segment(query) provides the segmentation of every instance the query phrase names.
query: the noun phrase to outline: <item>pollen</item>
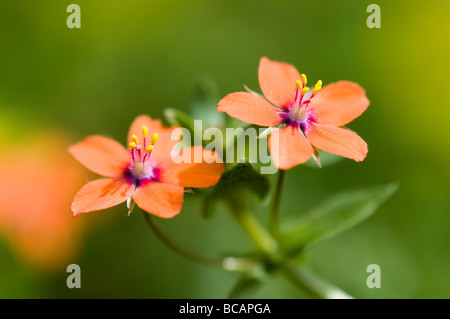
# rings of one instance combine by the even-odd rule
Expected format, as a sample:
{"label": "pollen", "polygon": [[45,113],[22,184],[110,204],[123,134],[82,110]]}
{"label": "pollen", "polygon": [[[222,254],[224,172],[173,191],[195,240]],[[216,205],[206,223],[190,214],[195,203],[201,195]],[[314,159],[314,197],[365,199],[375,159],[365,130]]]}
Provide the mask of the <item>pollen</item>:
{"label": "pollen", "polygon": [[301,88],[303,85],[301,81],[299,80],[298,79],[295,83],[295,84],[297,88]]}
{"label": "pollen", "polygon": [[130,148],[131,164],[129,168],[130,173],[136,178],[140,180],[146,178],[154,178],[153,167],[153,163],[150,158],[152,150],[154,149],[154,145],[159,137],[157,133],[153,134],[149,142],[148,137],[148,127],[144,125],[141,127],[142,131],[142,139],[140,142],[137,135],[132,135],[131,138],[133,141],[129,144]]}
{"label": "pollen", "polygon": [[142,134],[144,138],[147,136],[148,136],[148,130],[147,126],[142,126]]}
{"label": "pollen", "polygon": [[154,134],[151,139],[150,142],[151,144],[155,144],[157,141],[159,137],[159,134],[158,133],[154,133]]}
{"label": "pollen", "polygon": [[322,86],[322,82],[320,79],[316,84],[314,88],[312,93],[315,94],[319,91],[321,90]]}
{"label": "pollen", "polygon": [[301,92],[302,96],[303,95],[311,89],[308,87],[304,87]]}
{"label": "pollen", "polygon": [[306,85],[307,83],[307,76],[305,74],[301,74],[301,77],[303,81],[303,84]]}

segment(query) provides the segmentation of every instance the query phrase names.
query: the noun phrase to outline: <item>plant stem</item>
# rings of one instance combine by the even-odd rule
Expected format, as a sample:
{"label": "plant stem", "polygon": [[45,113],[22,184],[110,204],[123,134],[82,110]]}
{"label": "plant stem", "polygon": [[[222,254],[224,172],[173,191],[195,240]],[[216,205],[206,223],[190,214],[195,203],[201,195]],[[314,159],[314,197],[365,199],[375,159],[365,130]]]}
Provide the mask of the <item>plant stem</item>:
{"label": "plant stem", "polygon": [[233,214],[242,228],[252,240],[265,254],[268,259],[278,265],[283,273],[298,287],[310,294],[313,298],[334,299],[352,299],[352,297],[337,287],[321,278],[304,268],[298,268],[289,261],[280,262],[280,257],[279,246],[277,242],[262,226],[247,207],[244,201],[234,198],[228,201],[230,207]]}
{"label": "plant stem", "polygon": [[274,198],[272,203],[272,207],[269,218],[269,227],[271,234],[277,238],[279,237],[279,209],[281,197],[283,183],[285,174],[284,170],[280,169],[278,173],[278,177],[275,191]]}
{"label": "plant stem", "polygon": [[148,224],[157,236],[162,242],[176,253],[182,256],[195,262],[209,266],[215,266],[220,267],[226,270],[233,271],[246,271],[261,268],[260,264],[257,260],[245,258],[228,257],[222,258],[215,258],[203,256],[189,250],[181,246],[170,238],[160,227],[151,215],[143,211],[143,214]]}
{"label": "plant stem", "polygon": [[308,292],[311,295],[316,298],[329,299],[352,299],[354,298],[343,291],[339,288],[319,277],[303,267],[297,267],[290,262],[286,262],[282,267],[283,273],[297,286]]}
{"label": "plant stem", "polygon": [[237,198],[227,201],[235,218],[241,227],[258,247],[262,251],[268,256],[273,257],[278,250],[278,244],[276,241],[266,230],[249,210],[245,202]]}

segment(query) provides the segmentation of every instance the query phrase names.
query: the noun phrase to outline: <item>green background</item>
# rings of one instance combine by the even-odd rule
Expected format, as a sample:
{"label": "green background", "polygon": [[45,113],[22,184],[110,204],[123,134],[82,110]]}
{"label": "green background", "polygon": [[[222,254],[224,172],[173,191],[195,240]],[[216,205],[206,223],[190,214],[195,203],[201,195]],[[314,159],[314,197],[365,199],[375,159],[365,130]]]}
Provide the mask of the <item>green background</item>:
{"label": "green background", "polygon": [[[281,205],[282,218],[298,215],[326,197],[339,191],[393,181],[399,184],[399,190],[373,217],[349,231],[317,245],[306,254],[306,262],[318,273],[357,298],[450,298],[449,226],[450,222],[450,149],[448,87],[450,36],[450,3],[446,1],[377,1],[381,8],[381,29],[369,29],[366,25],[368,1],[96,1],[76,0],[81,9],[81,29],[66,28],[68,1],[2,1],[0,5],[0,115],[15,123],[28,122],[65,129],[80,139],[89,134],[104,134],[124,143],[128,128],[135,115],[146,114],[162,119],[165,107],[185,108],[192,88],[199,79],[209,76],[218,83],[222,95],[241,90],[243,83],[259,92],[257,74],[260,56],[293,64],[313,82],[322,79],[324,85],[342,79],[355,81],[365,88],[371,105],[361,117],[349,124],[369,145],[368,158],[360,164],[347,159],[321,170],[299,165],[288,172]],[[4,241],[0,241],[0,298],[225,298],[237,279],[237,275],[197,265],[172,253],[155,238],[138,212],[127,218],[125,204],[106,211],[115,218],[85,233],[82,252],[72,261],[82,267],[82,289],[66,288],[66,269],[52,275],[42,275],[17,259]],[[222,206],[209,221],[200,217],[201,202],[188,194],[182,213],[174,219],[161,221],[161,225],[177,239],[196,250],[213,255],[248,251],[253,247]],[[296,298],[304,296],[280,276],[276,276],[248,297],[267,298]],[[381,289],[368,289],[366,267],[373,263],[381,266]],[[257,212],[264,219],[267,209],[265,205]]]}

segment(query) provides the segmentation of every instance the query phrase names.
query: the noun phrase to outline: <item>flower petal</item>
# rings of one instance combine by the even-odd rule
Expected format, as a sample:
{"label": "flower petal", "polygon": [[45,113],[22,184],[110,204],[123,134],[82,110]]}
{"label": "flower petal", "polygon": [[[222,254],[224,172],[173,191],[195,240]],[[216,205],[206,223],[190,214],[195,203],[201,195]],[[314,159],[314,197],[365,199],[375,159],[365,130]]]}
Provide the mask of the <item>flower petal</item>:
{"label": "flower petal", "polygon": [[218,104],[217,110],[220,112],[225,112],[232,117],[233,117],[245,122],[262,126],[273,126],[277,125],[282,121],[279,113],[276,108],[264,99],[251,93],[241,92],[237,92],[228,95],[221,100]]}
{"label": "flower petal", "polygon": [[133,199],[140,208],[150,213],[162,218],[171,218],[178,214],[181,211],[183,203],[184,189],[182,186],[167,184],[153,181],[149,181],[139,185],[133,195]]}
{"label": "flower petal", "polygon": [[69,147],[69,153],[73,155],[75,159],[87,168],[97,174],[109,177],[117,177],[123,175],[130,161],[128,152],[121,144],[109,138],[97,135],[93,136],[89,136],[82,141],[74,145]]}
{"label": "flower petal", "polygon": [[337,126],[341,126],[350,122],[362,114],[366,110],[370,103],[365,94],[364,89],[354,82],[345,81],[341,81],[325,86],[311,101],[311,108],[317,116],[317,122]]}
{"label": "flower petal", "polygon": [[[161,164],[170,159],[170,155],[172,150],[179,141],[182,133],[178,127],[174,127],[164,128],[160,120],[154,120],[146,115],[141,115],[135,119],[130,128],[128,136],[128,143],[132,142],[132,135],[136,135],[139,139],[139,143],[143,144],[142,126],[146,126],[148,130],[147,142],[148,144],[154,133],[158,133],[159,137],[155,144],[151,154],[151,159],[156,162],[157,165]],[[172,139],[172,133],[173,135],[175,139]]]}
{"label": "flower petal", "polygon": [[176,127],[172,128],[165,128],[160,131],[158,140],[153,149],[150,157],[152,161],[155,161],[157,166],[162,165],[168,161],[172,161],[171,158],[171,153],[179,142],[181,137],[182,132],[180,128]]}
{"label": "flower petal", "polygon": [[290,124],[280,129],[273,130],[268,142],[272,157],[275,166],[281,169],[289,169],[296,165],[303,163],[310,159],[314,152],[312,147],[308,140],[305,137],[298,126],[294,124]]}
{"label": "flower petal", "polygon": [[149,137],[147,139],[151,138],[154,133],[158,133],[163,130],[163,126],[161,120],[155,120],[151,119],[148,115],[141,115],[137,116],[131,125],[128,134],[127,145],[131,142],[133,142],[132,136],[135,135],[138,137],[140,143],[142,143],[143,139],[142,126],[146,126],[148,130]]}
{"label": "flower petal", "polygon": [[299,73],[295,67],[289,64],[282,62],[278,62],[272,61],[265,57],[262,57],[260,61],[258,74],[260,86],[263,93],[267,99],[280,108],[285,108],[294,99],[296,87],[295,84],[298,80],[303,81]]}
{"label": "flower petal", "polygon": [[130,198],[135,188],[134,182],[128,178],[106,178],[92,181],[84,185],[75,197],[72,206],[72,210],[75,216],[81,213],[85,213],[105,209],[120,204]]}
{"label": "flower petal", "polygon": [[[186,187],[208,187],[216,184],[224,170],[223,160],[215,153],[211,151],[206,151],[200,146],[196,146],[183,150],[180,155],[184,160],[180,163],[176,163],[172,161],[168,161],[165,166],[161,168],[159,179],[162,183],[174,184]],[[195,157],[199,157],[197,161],[195,161]]]}
{"label": "flower petal", "polygon": [[318,124],[312,123],[306,132],[306,135],[309,141],[316,147],[324,151],[335,154],[352,159],[358,162],[364,160],[368,151],[367,145],[365,141],[355,133],[346,129],[324,124]]}

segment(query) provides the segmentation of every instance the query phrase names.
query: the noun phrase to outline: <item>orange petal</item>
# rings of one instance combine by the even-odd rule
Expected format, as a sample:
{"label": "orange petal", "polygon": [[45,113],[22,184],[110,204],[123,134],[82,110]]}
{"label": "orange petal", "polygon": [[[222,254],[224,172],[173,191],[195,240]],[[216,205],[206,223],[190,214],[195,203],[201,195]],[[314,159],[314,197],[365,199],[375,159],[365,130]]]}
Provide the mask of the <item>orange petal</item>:
{"label": "orange petal", "polygon": [[75,197],[72,206],[72,210],[75,216],[81,213],[85,213],[105,209],[120,204],[130,198],[135,188],[135,184],[128,178],[106,178],[92,181],[84,185]]}
{"label": "orange petal", "polygon": [[362,114],[366,110],[370,103],[365,94],[364,89],[354,82],[345,81],[342,81],[326,85],[311,101],[311,108],[317,116],[318,123],[328,124],[336,126],[341,126],[350,122]]}
{"label": "orange petal", "polygon": [[147,146],[154,133],[158,133],[159,137],[155,144],[151,154],[151,159],[158,164],[162,163],[168,159],[173,148],[178,142],[179,138],[172,140],[172,133],[176,136],[180,137],[180,132],[178,127],[174,127],[164,128],[160,120],[152,120],[149,116],[145,115],[141,115],[136,118],[132,124],[129,131],[128,138],[128,143],[132,142],[132,135],[137,135],[139,142],[143,147],[142,142],[143,144],[142,126],[146,126],[148,130],[147,142]]}
{"label": "orange petal", "polygon": [[133,142],[132,136],[135,135],[139,138],[139,144],[143,142],[142,126],[146,126],[148,129],[148,134],[147,141],[152,137],[154,133],[159,133],[163,128],[162,122],[159,120],[155,120],[151,119],[148,115],[141,115],[137,116],[131,125],[128,134],[127,145],[131,142]]}
{"label": "orange petal", "polygon": [[258,74],[260,86],[263,93],[267,99],[280,108],[286,108],[287,105],[292,102],[295,96],[296,84],[295,86],[296,81],[302,81],[302,78],[295,67],[286,63],[272,61],[265,57],[261,57]]}
{"label": "orange petal", "polygon": [[346,129],[324,124],[318,124],[312,123],[306,132],[306,135],[309,141],[316,147],[324,151],[335,154],[352,159],[358,162],[364,160],[367,154],[368,150],[366,142],[354,132]]}
{"label": "orange petal", "polygon": [[117,177],[123,175],[124,172],[129,164],[129,154],[125,148],[119,143],[109,138],[97,135],[93,136],[89,136],[82,141],[74,145],[69,147],[69,152],[83,165],[90,170],[98,174],[109,177]]}
{"label": "orange petal", "polygon": [[171,153],[174,148],[180,140],[181,136],[181,129],[177,127],[172,128],[165,128],[159,131],[159,136],[158,140],[153,149],[150,157],[152,161],[155,161],[157,166],[161,165],[168,161],[171,161]]}
{"label": "orange petal", "polygon": [[[213,186],[217,183],[224,169],[223,161],[218,155],[211,151],[206,151],[200,146],[196,146],[191,148],[183,150],[180,156],[183,158],[183,162],[179,163],[175,163],[172,161],[168,161],[161,169],[159,180],[163,183],[175,184],[186,187],[197,187],[197,188]],[[199,159],[196,164],[194,159],[195,159],[196,153]]]}
{"label": "orange petal", "polygon": [[225,112],[232,117],[233,117],[245,122],[262,126],[273,126],[277,125],[281,122],[281,118],[275,107],[261,97],[255,95],[250,93],[242,92],[237,92],[228,95],[221,100],[218,104],[217,110],[220,112]]}
{"label": "orange petal", "polygon": [[181,211],[183,203],[184,189],[182,186],[167,184],[153,181],[149,181],[139,185],[139,186],[134,193],[133,198],[138,206],[142,209],[161,218],[171,218],[178,214]]}
{"label": "orange petal", "polygon": [[272,132],[268,142],[272,157],[275,166],[281,169],[289,169],[310,159],[313,153],[313,148],[301,131],[296,125],[286,125],[288,126],[272,131]]}

